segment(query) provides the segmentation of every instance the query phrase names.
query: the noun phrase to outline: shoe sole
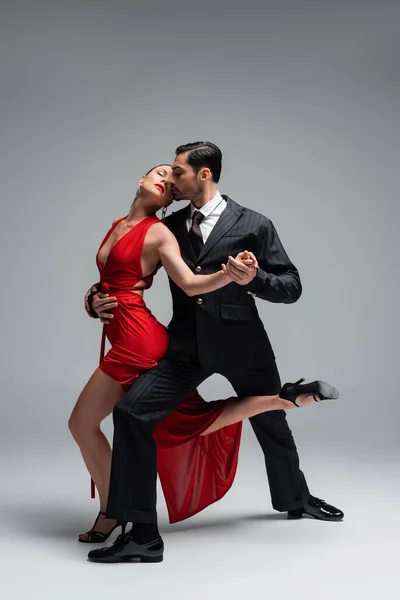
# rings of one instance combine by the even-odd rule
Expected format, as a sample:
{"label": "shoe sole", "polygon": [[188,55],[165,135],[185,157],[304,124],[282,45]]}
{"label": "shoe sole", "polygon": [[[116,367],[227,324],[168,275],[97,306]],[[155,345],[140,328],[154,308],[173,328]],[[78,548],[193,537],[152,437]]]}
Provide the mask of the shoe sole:
{"label": "shoe sole", "polygon": [[339,391],[334,387],[330,385],[323,381],[318,381],[319,392],[317,392],[318,394],[323,396],[327,399],[338,399],[339,397]]}
{"label": "shoe sole", "polygon": [[303,513],[303,514],[299,516],[295,515],[287,515],[287,520],[296,520],[304,518],[311,518],[316,520],[320,520],[332,522],[339,522],[343,520],[345,516],[327,518],[315,516],[308,513]]}
{"label": "shoe sole", "polygon": [[120,559],[111,559],[107,558],[101,559],[95,559],[88,557],[88,562],[105,563],[110,563],[108,564],[115,563],[131,562],[152,563],[159,563],[163,561],[163,556],[149,557],[136,555]]}
{"label": "shoe sole", "polygon": [[99,541],[91,540],[82,540],[78,538],[78,542],[80,543],[87,544],[103,544],[107,541],[107,537],[105,540],[97,540]]}

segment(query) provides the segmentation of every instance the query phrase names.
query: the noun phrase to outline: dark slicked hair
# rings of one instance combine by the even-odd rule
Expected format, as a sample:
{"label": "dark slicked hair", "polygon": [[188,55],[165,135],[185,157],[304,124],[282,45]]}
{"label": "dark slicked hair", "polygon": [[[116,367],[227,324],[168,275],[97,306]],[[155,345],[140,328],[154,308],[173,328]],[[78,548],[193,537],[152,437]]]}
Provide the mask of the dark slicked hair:
{"label": "dark slicked hair", "polygon": [[187,162],[193,169],[196,174],[203,168],[209,168],[211,172],[213,182],[218,183],[220,178],[222,166],[222,152],[215,144],[208,142],[196,142],[179,146],[175,151],[176,155],[188,152]]}

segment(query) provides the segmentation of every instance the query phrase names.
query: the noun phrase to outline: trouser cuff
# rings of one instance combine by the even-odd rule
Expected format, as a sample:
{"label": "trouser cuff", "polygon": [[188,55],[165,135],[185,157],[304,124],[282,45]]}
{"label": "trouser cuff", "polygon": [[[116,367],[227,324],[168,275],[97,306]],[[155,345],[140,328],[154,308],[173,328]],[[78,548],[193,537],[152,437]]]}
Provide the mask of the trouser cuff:
{"label": "trouser cuff", "polygon": [[111,506],[107,507],[106,514],[106,518],[116,519],[120,521],[127,522],[149,524],[157,524],[157,512],[143,511],[125,507],[117,507]]}
{"label": "trouser cuff", "polygon": [[293,501],[294,502],[284,504],[280,503],[279,504],[273,503],[273,508],[277,511],[281,512],[285,512],[292,511],[297,509],[302,508],[307,501],[310,495],[309,492],[308,494],[303,497],[303,498]]}

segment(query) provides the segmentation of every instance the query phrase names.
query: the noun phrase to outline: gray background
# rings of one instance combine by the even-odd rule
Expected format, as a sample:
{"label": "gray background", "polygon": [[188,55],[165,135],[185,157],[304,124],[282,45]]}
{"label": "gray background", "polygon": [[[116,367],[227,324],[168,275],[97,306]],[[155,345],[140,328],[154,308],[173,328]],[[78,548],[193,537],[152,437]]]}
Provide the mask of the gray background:
{"label": "gray background", "polygon": [[[87,498],[88,478],[65,425],[74,402],[97,363],[101,328],[83,312],[83,293],[98,277],[93,255],[113,219],[127,213],[141,173],[162,161],[172,161],[177,144],[203,139],[215,142],[223,150],[224,166],[219,191],[271,218],[289,255],[300,271],[305,292],[297,304],[289,306],[257,302],[275,350],[283,379],[322,377],[341,389],[340,401],[290,413],[289,419],[312,491],[346,510],[346,521],[340,525],[300,522],[290,525],[272,515],[261,456],[249,426],[245,426],[238,480],[227,499],[184,525],[169,529],[163,516],[171,559],[160,581],[166,597],[179,597],[176,569],[192,578],[194,568],[209,573],[192,597],[239,593],[269,572],[271,587],[278,593],[343,593],[338,578],[327,587],[315,588],[314,570],[332,578],[329,562],[341,557],[346,591],[361,590],[354,561],[342,552],[344,544],[356,554],[363,550],[362,568],[380,575],[380,589],[391,582],[376,566],[387,569],[392,553],[383,562],[382,549],[398,529],[398,522],[375,520],[381,506],[390,520],[399,492],[398,314],[398,176],[400,119],[399,90],[400,11],[398,2],[226,1],[107,1],[1,2],[0,35],[0,117],[2,337],[1,375],[2,387],[1,419],[2,531],[31,542],[43,569],[80,569],[82,596],[93,580],[83,560],[87,548],[76,548],[74,533],[88,526],[96,508]],[[160,273],[145,299],[158,318],[167,325],[172,309],[165,274]],[[208,400],[232,394],[230,385],[216,376],[201,387]],[[297,575],[284,583],[278,574],[295,552]],[[110,572],[95,594],[118,591]],[[366,596],[379,583],[364,579]],[[257,535],[263,559],[252,551]],[[63,593],[69,598],[74,591],[73,580]],[[209,560],[210,535],[216,556]],[[150,571],[140,577],[145,591]],[[242,524],[240,541],[234,536],[238,523]],[[232,547],[238,564],[232,568]],[[34,568],[40,592],[42,580]],[[111,435],[111,420],[104,429]]]}

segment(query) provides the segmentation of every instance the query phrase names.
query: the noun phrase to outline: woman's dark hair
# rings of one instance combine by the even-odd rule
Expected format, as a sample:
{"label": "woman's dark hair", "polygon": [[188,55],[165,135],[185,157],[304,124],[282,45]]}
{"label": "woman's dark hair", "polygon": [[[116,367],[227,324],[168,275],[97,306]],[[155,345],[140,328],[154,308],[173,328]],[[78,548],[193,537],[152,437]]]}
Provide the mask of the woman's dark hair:
{"label": "woman's dark hair", "polygon": [[208,142],[196,142],[179,146],[175,151],[176,155],[189,152],[186,161],[193,169],[196,174],[203,168],[209,168],[211,172],[213,182],[217,183],[219,182],[222,166],[222,152],[215,144]]}
{"label": "woman's dark hair", "polygon": [[146,173],[145,172],[146,177],[148,175],[154,170],[160,167],[165,166],[172,166],[168,163],[162,163],[158,165],[157,165],[152,168]]}

